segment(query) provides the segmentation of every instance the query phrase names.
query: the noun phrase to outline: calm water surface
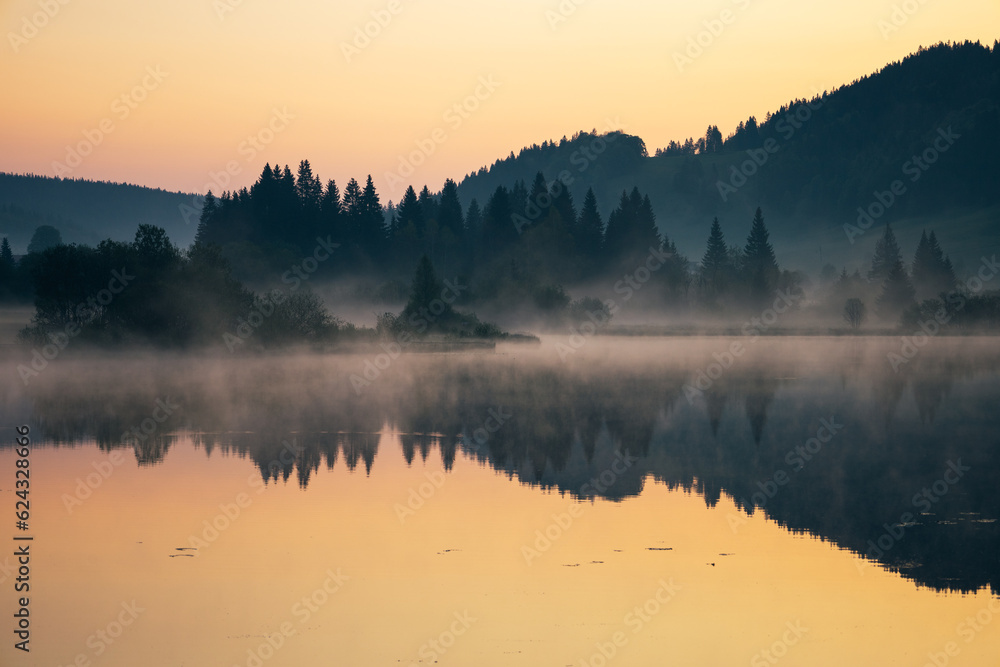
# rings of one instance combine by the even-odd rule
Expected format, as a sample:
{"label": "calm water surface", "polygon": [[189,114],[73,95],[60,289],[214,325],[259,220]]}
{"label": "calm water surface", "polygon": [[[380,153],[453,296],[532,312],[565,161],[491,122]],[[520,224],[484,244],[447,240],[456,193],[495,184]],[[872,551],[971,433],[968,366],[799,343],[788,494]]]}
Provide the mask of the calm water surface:
{"label": "calm water surface", "polygon": [[[31,654],[15,651],[9,628],[0,649],[0,664],[144,666],[481,665],[925,665],[996,665],[1000,651],[1000,346],[992,339],[936,339],[895,373],[885,355],[899,349],[899,339],[593,339],[571,353],[554,338],[537,348],[499,347],[496,354],[405,355],[401,357],[288,355],[274,358],[138,357],[59,359],[25,387],[7,363],[0,451],[0,507],[14,509],[14,425],[28,423],[36,440],[32,458]],[[0,610],[11,627],[13,579],[0,556]],[[0,538],[12,546],[13,516]],[[743,344],[743,354],[727,356],[733,341]]]}

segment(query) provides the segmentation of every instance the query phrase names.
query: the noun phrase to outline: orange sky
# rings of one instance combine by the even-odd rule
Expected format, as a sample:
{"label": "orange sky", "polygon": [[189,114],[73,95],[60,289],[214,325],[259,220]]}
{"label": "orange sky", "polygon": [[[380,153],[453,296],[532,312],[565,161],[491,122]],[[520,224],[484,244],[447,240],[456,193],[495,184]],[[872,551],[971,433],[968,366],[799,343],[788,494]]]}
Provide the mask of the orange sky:
{"label": "orange sky", "polygon": [[[0,71],[6,94],[0,136],[0,170],[51,175],[61,174],[201,192],[215,179],[240,187],[251,183],[266,162],[295,165],[306,157],[320,176],[344,181],[371,173],[384,201],[397,200],[406,184],[440,186],[445,177],[459,177],[523,146],[587,129],[606,129],[610,118],[644,139],[650,150],[690,135],[701,136],[707,123],[718,124],[724,135],[749,114],[761,116],[792,98],[840,85],[935,41],[971,39],[993,44],[1000,8],[995,0],[930,1],[845,0],[835,3],[770,0],[665,1],[615,0],[371,0],[329,3],[300,0],[181,0],[139,3],[122,0],[1,0],[0,17],[4,33]],[[698,38],[705,45],[700,55],[678,65],[677,57]],[[413,175],[390,178],[415,150]],[[367,25],[375,36],[366,43],[355,36]]]}

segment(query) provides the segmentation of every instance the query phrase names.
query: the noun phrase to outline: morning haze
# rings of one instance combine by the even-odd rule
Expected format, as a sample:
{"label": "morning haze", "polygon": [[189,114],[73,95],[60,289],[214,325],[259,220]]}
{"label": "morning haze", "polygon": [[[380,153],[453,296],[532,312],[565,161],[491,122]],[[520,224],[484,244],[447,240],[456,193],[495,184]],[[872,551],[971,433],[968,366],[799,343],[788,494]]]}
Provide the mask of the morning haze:
{"label": "morning haze", "polygon": [[41,0],[6,3],[7,53],[0,66],[12,94],[0,147],[0,499],[0,613],[6,621],[0,664],[23,666],[573,665],[993,665],[1000,650],[1000,440],[995,406],[1000,398],[1000,194],[1000,60],[992,2],[841,3],[834,7],[746,0],[674,3],[377,1],[354,5],[246,0],[186,0],[168,5]]}

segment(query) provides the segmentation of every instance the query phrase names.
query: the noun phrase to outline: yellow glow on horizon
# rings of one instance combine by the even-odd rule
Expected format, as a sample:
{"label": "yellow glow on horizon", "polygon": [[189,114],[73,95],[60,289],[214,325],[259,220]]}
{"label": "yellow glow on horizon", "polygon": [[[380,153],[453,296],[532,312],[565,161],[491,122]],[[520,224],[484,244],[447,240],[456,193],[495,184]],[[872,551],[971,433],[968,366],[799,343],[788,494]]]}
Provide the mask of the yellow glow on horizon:
{"label": "yellow glow on horizon", "polygon": [[[388,14],[389,0],[329,4],[299,0],[276,4],[257,0],[186,0],[154,4],[107,0],[62,5],[29,40],[10,42],[41,9],[37,0],[15,0],[0,8],[5,43],[0,75],[10,92],[0,144],[0,170],[54,175],[53,161],[65,161],[67,149],[109,117],[116,125],[70,175],[105,180],[122,180],[174,190],[203,191],[210,175],[236,159],[242,166],[232,185],[250,185],[266,162],[295,165],[305,157],[323,179],[373,176],[384,200],[398,200],[402,188],[389,189],[385,175],[436,128],[446,129],[447,137],[405,183],[439,188],[445,177],[458,178],[526,145],[603,126],[608,118],[620,118],[627,131],[643,138],[651,151],[671,140],[701,135],[708,124],[717,124],[725,135],[749,115],[762,116],[790,99],[842,85],[936,41],[978,40],[992,45],[1000,10],[991,0],[924,4],[895,31],[883,36],[878,22],[890,20],[896,2],[852,0],[829,5],[777,0],[724,0],[656,3],[637,0],[588,0],[552,29],[548,21],[560,6],[556,0],[398,1],[398,14]],[[169,75],[124,119],[112,113],[113,101],[142,81],[146,68],[159,66]],[[449,127],[442,114],[476,90],[478,78],[492,76],[502,84],[458,127]],[[274,108],[286,108],[296,119],[250,159],[238,151],[242,142],[265,127]],[[693,61],[679,72],[674,57],[726,12],[730,20]],[[349,63],[341,49],[372,17],[372,11],[392,18]],[[217,7],[235,5],[220,18]]]}

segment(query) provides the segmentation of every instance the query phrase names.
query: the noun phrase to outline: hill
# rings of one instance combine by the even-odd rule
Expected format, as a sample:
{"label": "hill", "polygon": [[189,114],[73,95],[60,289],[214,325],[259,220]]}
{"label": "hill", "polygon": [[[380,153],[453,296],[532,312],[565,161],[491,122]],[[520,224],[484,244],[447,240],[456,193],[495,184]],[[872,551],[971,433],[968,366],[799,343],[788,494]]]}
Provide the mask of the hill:
{"label": "hill", "polygon": [[41,176],[0,173],[0,236],[7,236],[15,254],[25,252],[34,230],[42,224],[52,225],[60,231],[64,242],[94,245],[107,238],[124,241],[132,240],[139,224],[151,224],[164,228],[174,242],[184,247],[193,241],[197,223],[196,214],[188,225],[180,207],[192,205],[192,195],[121,183],[91,181],[82,179],[64,179]]}
{"label": "hill", "polygon": [[992,246],[1000,236],[1000,165],[995,158],[1000,144],[1000,50],[968,42],[927,47],[870,75],[807,100],[793,100],[759,121],[751,116],[725,137],[710,124],[705,137],[675,143],[650,155],[642,139],[618,132],[588,132],[526,148],[465,177],[458,186],[463,202],[476,198],[481,205],[496,187],[522,180],[529,184],[539,170],[551,181],[563,174],[576,201],[580,203],[588,187],[593,187],[602,213],[607,216],[624,190],[636,185],[651,198],[659,225],[688,257],[700,258],[712,218],[718,216],[730,243],[745,239],[755,207],[765,209],[782,263],[816,269],[824,262],[861,268],[869,256],[876,234],[844,227],[857,224],[861,210],[875,213],[869,227],[892,221],[907,255],[913,252],[922,227],[933,227],[959,265],[976,262],[984,244]]}

